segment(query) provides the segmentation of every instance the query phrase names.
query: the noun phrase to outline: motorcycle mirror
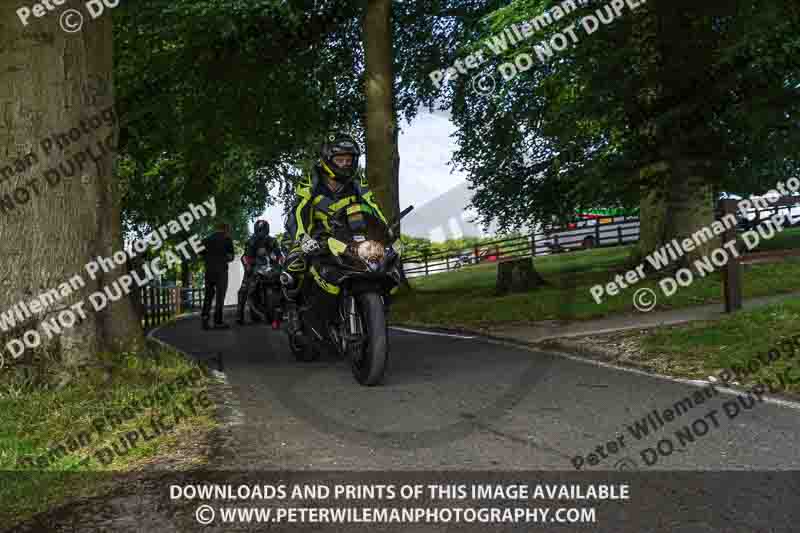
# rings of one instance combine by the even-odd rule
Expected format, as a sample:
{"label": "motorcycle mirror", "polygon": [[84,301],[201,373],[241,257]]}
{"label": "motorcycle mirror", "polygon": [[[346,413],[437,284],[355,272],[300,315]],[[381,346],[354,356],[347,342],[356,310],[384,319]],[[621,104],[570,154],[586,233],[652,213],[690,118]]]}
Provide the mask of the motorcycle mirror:
{"label": "motorcycle mirror", "polygon": [[409,213],[414,209],[414,206],[409,206],[400,213],[394,222],[390,225],[389,230],[390,233],[393,237],[399,226],[401,220]]}

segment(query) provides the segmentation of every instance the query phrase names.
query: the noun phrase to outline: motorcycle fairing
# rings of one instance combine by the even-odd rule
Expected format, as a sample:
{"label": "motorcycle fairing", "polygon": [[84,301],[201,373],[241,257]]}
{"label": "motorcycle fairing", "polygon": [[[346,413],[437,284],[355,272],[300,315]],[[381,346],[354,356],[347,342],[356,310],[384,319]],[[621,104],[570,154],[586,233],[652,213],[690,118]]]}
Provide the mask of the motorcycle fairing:
{"label": "motorcycle fairing", "polygon": [[339,287],[324,280],[320,274],[315,266],[311,266],[309,270],[316,282],[322,289],[330,294],[334,295],[338,295],[340,291]]}
{"label": "motorcycle fairing", "polygon": [[338,256],[342,255],[347,249],[347,244],[344,243],[332,237],[327,240],[329,248],[333,255]]}

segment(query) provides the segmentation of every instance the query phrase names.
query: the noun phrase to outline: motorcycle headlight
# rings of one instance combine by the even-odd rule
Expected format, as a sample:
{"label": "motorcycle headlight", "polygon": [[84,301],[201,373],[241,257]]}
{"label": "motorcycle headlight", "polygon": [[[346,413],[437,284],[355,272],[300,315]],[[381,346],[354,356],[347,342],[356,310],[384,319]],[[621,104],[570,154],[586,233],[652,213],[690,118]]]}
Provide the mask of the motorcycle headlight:
{"label": "motorcycle headlight", "polygon": [[359,257],[368,263],[368,264],[379,263],[384,259],[385,253],[383,246],[379,242],[373,241],[364,241],[358,245],[357,252]]}

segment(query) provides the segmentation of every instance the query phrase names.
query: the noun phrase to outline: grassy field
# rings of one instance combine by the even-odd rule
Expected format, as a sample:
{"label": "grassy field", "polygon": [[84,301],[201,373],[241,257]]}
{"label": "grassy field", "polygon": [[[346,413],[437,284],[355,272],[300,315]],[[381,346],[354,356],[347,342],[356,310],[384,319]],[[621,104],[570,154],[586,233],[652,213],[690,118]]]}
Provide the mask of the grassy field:
{"label": "grassy field", "polygon": [[[723,302],[721,275],[716,273],[696,280],[667,298],[659,288],[657,277],[640,282],[615,296],[608,296],[599,304],[591,297],[590,288],[596,284],[605,284],[632,266],[627,263],[631,247],[614,247],[547,256],[536,259],[535,265],[549,285],[524,293],[495,296],[496,264],[492,263],[463,268],[459,271],[411,279],[413,291],[398,297],[392,312],[392,321],[398,322],[478,329],[501,323],[521,324],[544,320],[582,320],[606,316],[612,313],[636,312],[631,299],[639,288],[652,288],[658,296],[656,311]],[[800,262],[749,265],[743,272],[743,298],[800,291]],[[785,231],[760,246],[759,250],[771,249],[800,248],[800,227]]]}
{"label": "grassy field", "polygon": [[[5,473],[0,493],[0,523],[11,524],[55,505],[69,497],[92,494],[101,489],[102,481],[111,479],[110,473],[139,470],[177,447],[188,433],[206,431],[214,426],[211,406],[197,406],[197,396],[204,390],[208,379],[198,367],[176,352],[158,348],[148,356],[125,353],[103,357],[106,369],[91,370],[68,386],[58,390],[38,389],[28,390],[5,386],[0,395],[0,467]],[[162,416],[164,432],[157,435],[151,425],[151,418]],[[130,436],[143,427],[150,429],[135,439]],[[88,436],[82,443],[78,439],[81,432]],[[124,453],[100,452],[103,449],[117,450]],[[106,420],[105,426],[99,425],[98,420]],[[154,437],[145,441],[142,435]],[[186,407],[190,399],[195,405]]]}
{"label": "grassy field", "polygon": [[788,249],[796,249],[800,248],[800,228],[791,228],[780,232],[771,239],[765,241],[761,241],[755,251],[781,250]]}

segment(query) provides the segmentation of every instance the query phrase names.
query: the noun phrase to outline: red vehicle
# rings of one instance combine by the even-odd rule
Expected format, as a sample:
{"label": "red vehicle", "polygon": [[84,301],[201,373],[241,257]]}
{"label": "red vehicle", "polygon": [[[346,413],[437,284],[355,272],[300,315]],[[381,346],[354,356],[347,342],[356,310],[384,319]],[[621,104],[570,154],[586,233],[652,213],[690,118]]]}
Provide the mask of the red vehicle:
{"label": "red vehicle", "polygon": [[499,250],[496,246],[492,248],[486,248],[479,251],[479,261],[487,261],[494,262],[498,260],[499,256]]}

